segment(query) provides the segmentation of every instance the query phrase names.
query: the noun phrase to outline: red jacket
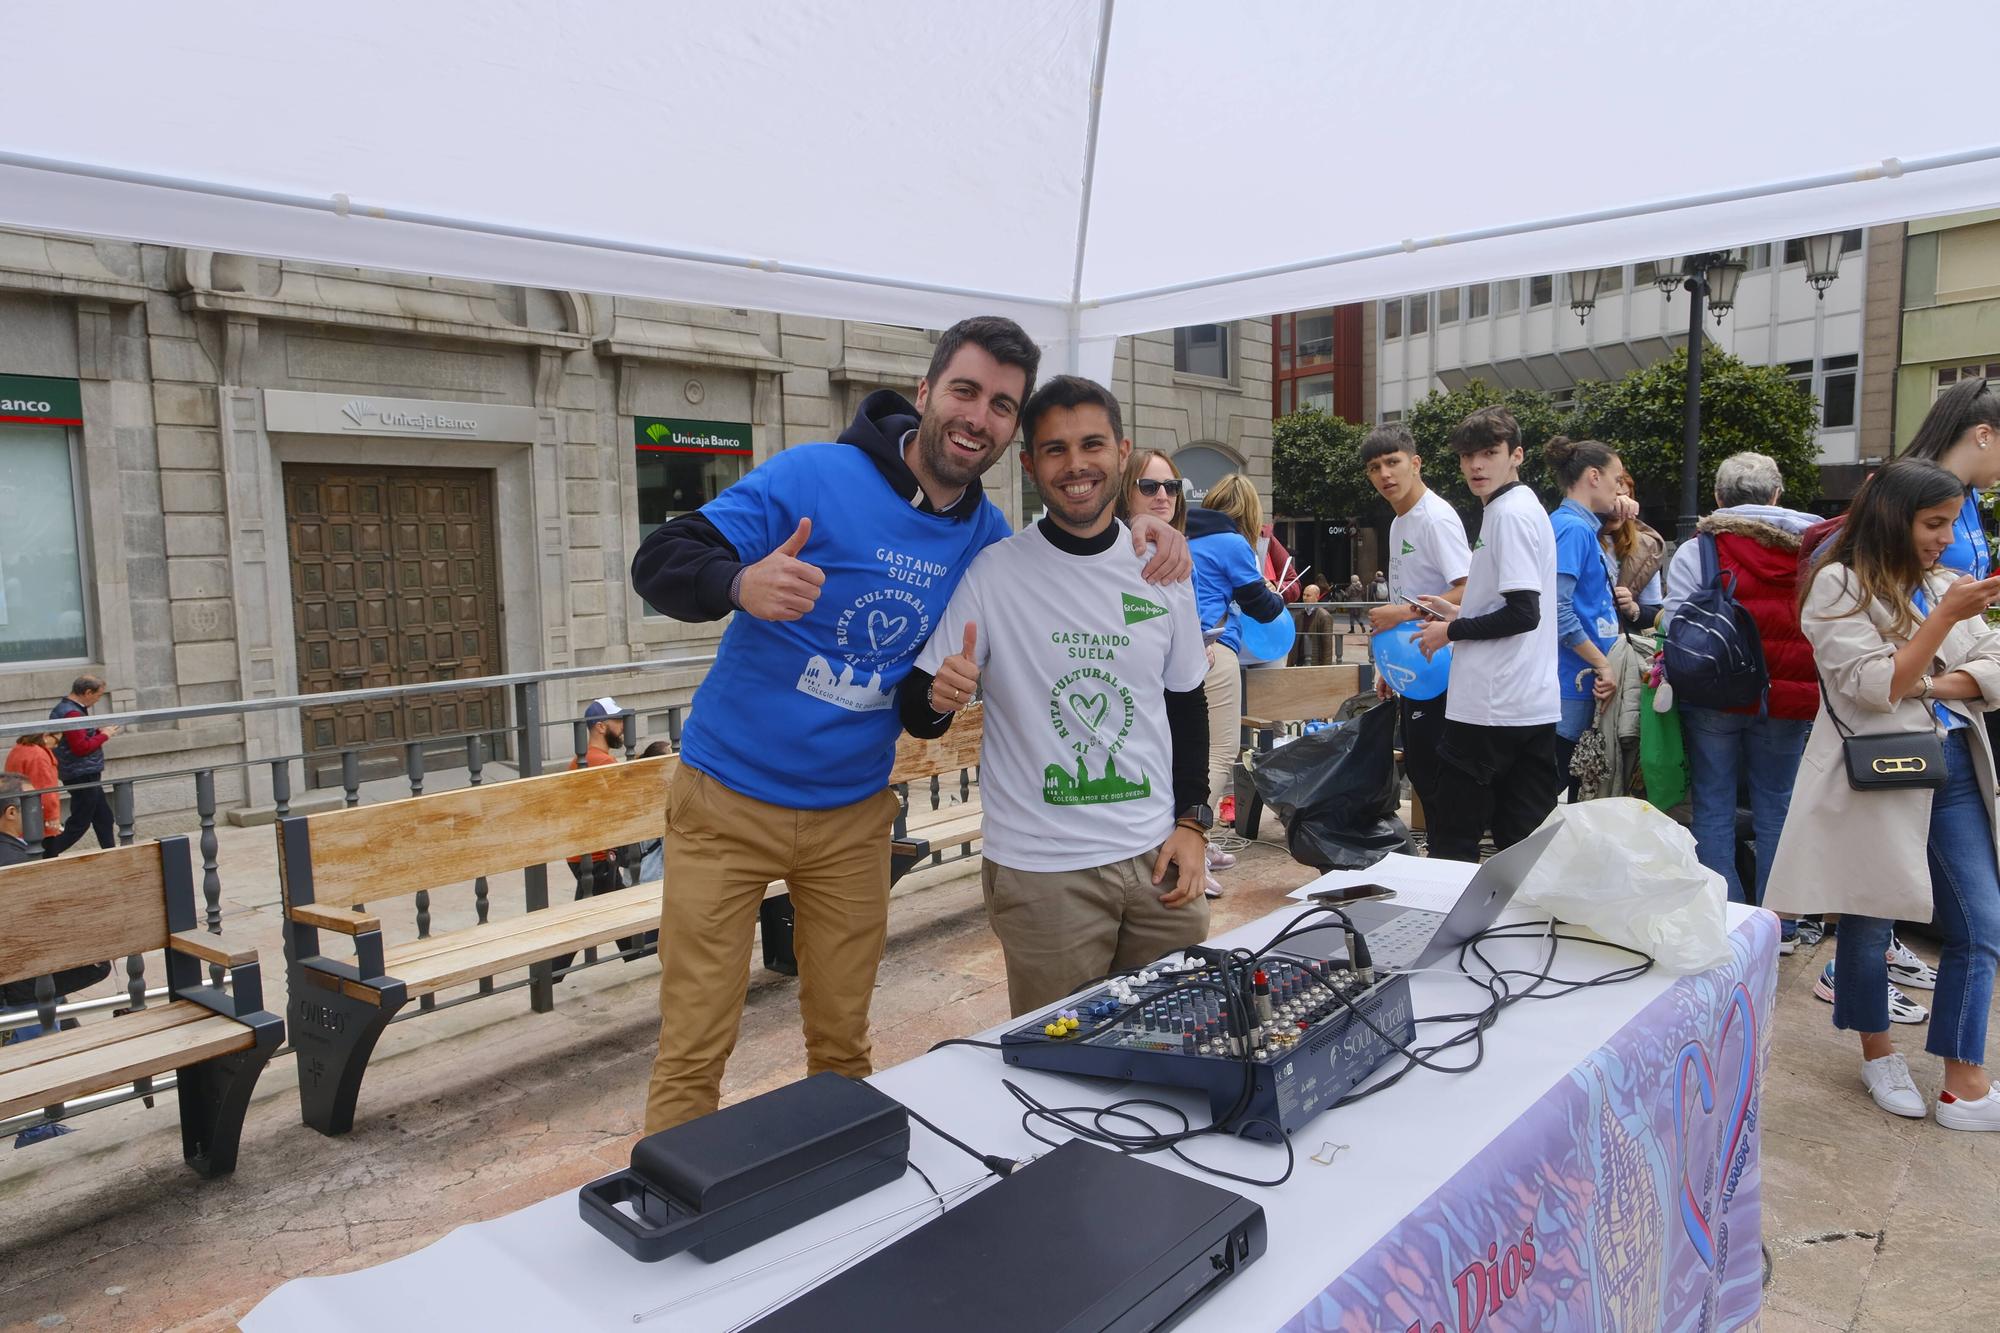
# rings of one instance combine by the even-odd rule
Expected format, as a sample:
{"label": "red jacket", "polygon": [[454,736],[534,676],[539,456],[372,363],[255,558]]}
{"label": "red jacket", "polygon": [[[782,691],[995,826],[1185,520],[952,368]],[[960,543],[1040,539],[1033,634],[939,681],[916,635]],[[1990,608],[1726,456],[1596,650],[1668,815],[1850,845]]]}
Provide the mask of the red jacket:
{"label": "red jacket", "polygon": [[[1819,686],[1812,646],[1801,629],[1797,598],[1801,564],[1801,538],[1776,526],[1720,511],[1700,521],[1698,532],[1715,535],[1719,566],[1736,574],[1736,600],[1750,613],[1758,628],[1769,676],[1768,711],[1770,717],[1810,721],[1818,714]],[[1755,714],[1755,707],[1731,711]]]}
{"label": "red jacket", "polygon": [[[53,753],[46,747],[23,737],[12,746],[5,761],[5,772],[18,774],[25,778],[30,789],[54,788],[62,785]],[[52,791],[41,795],[44,835],[51,836],[61,829],[60,796]]]}

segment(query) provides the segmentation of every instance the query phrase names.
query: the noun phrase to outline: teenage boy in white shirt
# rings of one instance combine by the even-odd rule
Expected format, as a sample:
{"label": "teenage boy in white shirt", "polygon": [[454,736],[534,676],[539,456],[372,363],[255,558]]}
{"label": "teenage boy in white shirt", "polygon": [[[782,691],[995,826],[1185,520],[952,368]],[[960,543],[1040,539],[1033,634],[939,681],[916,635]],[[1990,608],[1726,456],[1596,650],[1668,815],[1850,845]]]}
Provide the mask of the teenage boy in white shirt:
{"label": "teenage boy in white shirt", "polygon": [[[1424,616],[1404,599],[1435,595],[1456,604],[1460,600],[1469,570],[1470,549],[1462,521],[1450,504],[1426,486],[1415,441],[1405,425],[1394,423],[1375,428],[1364,440],[1358,452],[1369,480],[1395,512],[1389,535],[1388,601],[1369,611],[1371,627],[1376,633]],[[1448,694],[1425,700],[1399,699],[1405,769],[1428,821],[1439,797],[1437,783],[1438,751],[1445,722]],[[1379,671],[1376,680],[1377,697],[1387,700],[1393,692]]]}
{"label": "teenage boy in white shirt", "polygon": [[1476,863],[1482,835],[1490,829],[1496,850],[1513,845],[1538,827],[1555,805],[1559,789],[1555,756],[1560,707],[1557,671],[1555,538],[1551,521],[1533,492],[1518,479],[1524,455],[1519,426],[1510,411],[1496,405],[1473,412],[1450,437],[1468,486],[1484,505],[1480,537],[1473,545],[1461,605],[1436,595],[1421,599],[1440,618],[1426,625],[1418,642],[1427,656],[1454,643],[1451,685],[1438,767],[1439,798],[1435,812],[1426,804],[1431,855]]}
{"label": "teenage boy in white shirt", "polygon": [[1036,391],[1022,412],[1024,466],[1048,506],[1042,520],[977,555],[899,693],[904,727],[920,737],[943,734],[956,708],[983,687],[985,710],[981,765],[984,902],[1005,957],[1011,1009],[1015,1016],[1051,1004],[1101,975],[1140,966],[1207,938],[1210,912],[1203,894],[1208,828],[1206,658],[1192,584],[1149,585],[1113,511],[1131,444],[1123,437],[1116,397],[1090,380],[1060,375]]}

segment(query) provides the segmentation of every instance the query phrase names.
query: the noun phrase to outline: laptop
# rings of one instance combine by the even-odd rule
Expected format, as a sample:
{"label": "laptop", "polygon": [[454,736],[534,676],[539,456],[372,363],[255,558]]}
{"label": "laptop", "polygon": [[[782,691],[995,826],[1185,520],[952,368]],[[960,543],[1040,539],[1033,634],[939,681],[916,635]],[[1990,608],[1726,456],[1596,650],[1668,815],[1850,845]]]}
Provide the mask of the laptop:
{"label": "laptop", "polygon": [[[1398,906],[1392,899],[1357,903],[1344,909],[1356,928],[1365,935],[1373,965],[1379,969],[1401,970],[1426,968],[1493,926],[1562,826],[1555,822],[1486,860],[1478,869],[1448,913]],[[1305,932],[1284,944],[1283,949],[1329,957],[1345,955],[1344,939],[1337,923],[1330,928]]]}

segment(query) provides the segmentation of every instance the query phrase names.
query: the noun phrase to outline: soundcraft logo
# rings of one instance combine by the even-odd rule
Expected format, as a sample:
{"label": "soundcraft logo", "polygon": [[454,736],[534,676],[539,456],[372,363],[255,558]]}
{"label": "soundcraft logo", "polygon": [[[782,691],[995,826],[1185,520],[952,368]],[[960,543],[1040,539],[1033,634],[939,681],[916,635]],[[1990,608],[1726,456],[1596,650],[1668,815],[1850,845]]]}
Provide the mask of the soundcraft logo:
{"label": "soundcraft logo", "polygon": [[431,412],[413,411],[400,408],[379,408],[364,398],[354,398],[343,404],[339,410],[356,428],[400,432],[464,434],[475,434],[479,426],[473,419]]}

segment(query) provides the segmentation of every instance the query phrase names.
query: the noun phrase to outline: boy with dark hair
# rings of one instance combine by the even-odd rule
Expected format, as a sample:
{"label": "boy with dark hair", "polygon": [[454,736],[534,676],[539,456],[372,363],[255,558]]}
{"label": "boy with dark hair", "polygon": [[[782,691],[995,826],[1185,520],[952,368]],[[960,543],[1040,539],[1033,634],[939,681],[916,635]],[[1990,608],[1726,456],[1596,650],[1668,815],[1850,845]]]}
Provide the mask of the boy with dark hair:
{"label": "boy with dark hair", "polygon": [[[1371,627],[1376,633],[1423,617],[1423,613],[1403,599],[1432,596],[1459,603],[1469,571],[1471,551],[1458,512],[1425,484],[1415,441],[1406,427],[1396,422],[1371,431],[1359,450],[1368,479],[1395,512],[1389,535],[1388,603],[1369,610]],[[1423,700],[1399,698],[1405,769],[1429,822],[1439,798],[1437,773],[1448,695]],[[1393,694],[1386,679],[1377,672],[1377,695],[1385,700]]]}
{"label": "boy with dark hair", "polygon": [[1555,634],[1556,572],[1554,528],[1533,492],[1518,479],[1524,455],[1518,423],[1506,408],[1495,406],[1474,411],[1455,430],[1450,440],[1469,488],[1484,506],[1479,539],[1473,543],[1461,605],[1435,594],[1421,599],[1439,618],[1426,625],[1418,642],[1427,656],[1454,643],[1452,678],[1437,765],[1438,802],[1426,807],[1431,855],[1476,863],[1481,837],[1490,829],[1496,850],[1510,846],[1537,828],[1554,807],[1558,790],[1555,754],[1559,716]]}
{"label": "boy with dark hair", "polygon": [[[643,1127],[650,1135],[715,1109],[747,990],[751,940],[767,885],[784,878],[792,894],[808,1074],[828,1069],[856,1079],[872,1072],[868,1009],[886,937],[891,828],[899,805],[887,782],[899,729],[895,692],[976,553],[1008,535],[1006,520],[984,496],[978,480],[1012,440],[1038,369],[1039,349],[1016,323],[977,316],[944,332],[913,404],[890,389],[869,394],[838,443],[801,444],[778,453],[696,512],[675,518],[648,536],[632,562],[633,586],[648,603],[676,619],[710,622],[736,610],[683,730],[681,762],[667,793],[661,928],[661,1033]],[[1134,549],[1157,546],[1151,577],[1184,579],[1189,563],[1183,538],[1150,516],[1135,522]]]}
{"label": "boy with dark hair", "polygon": [[904,726],[919,737],[943,734],[962,702],[983,687],[983,886],[988,915],[1005,954],[1011,1010],[1016,1015],[1050,1004],[1100,975],[1143,965],[1206,938],[1210,915],[1203,894],[1208,826],[1206,660],[1192,586],[1155,587],[1145,581],[1114,512],[1131,443],[1122,437],[1116,398],[1092,381],[1061,375],[1037,392],[1023,411],[1024,463],[1048,504],[1039,523],[981,552],[956,590],[938,628],[900,689]]}

